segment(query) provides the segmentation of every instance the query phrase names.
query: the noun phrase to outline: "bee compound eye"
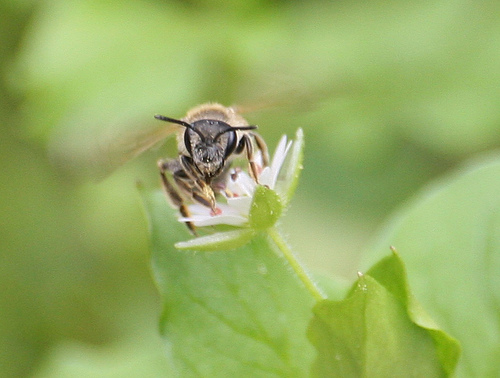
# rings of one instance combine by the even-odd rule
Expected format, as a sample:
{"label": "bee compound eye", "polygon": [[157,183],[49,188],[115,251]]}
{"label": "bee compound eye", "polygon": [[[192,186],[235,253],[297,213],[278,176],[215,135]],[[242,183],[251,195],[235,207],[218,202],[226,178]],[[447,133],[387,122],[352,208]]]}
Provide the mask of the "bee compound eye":
{"label": "bee compound eye", "polygon": [[236,147],[236,132],[234,131],[230,131],[226,133],[227,137],[227,145],[225,151],[225,155],[224,153],[225,158],[228,158],[234,151]]}
{"label": "bee compound eye", "polygon": [[190,135],[189,136],[190,130],[188,129],[187,128],[184,132],[184,144],[189,154],[192,156],[191,140]]}

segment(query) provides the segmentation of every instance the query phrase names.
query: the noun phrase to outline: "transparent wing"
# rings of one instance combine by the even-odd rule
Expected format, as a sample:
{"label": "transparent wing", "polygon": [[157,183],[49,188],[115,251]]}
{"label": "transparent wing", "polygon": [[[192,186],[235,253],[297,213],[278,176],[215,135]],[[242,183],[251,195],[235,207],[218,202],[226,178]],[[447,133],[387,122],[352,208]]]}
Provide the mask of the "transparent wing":
{"label": "transparent wing", "polygon": [[135,128],[125,127],[106,128],[99,130],[95,128],[74,125],[63,128],[53,135],[49,144],[49,151],[50,157],[54,164],[68,172],[73,176],[90,177],[96,180],[102,180],[123,164],[155,146],[159,146],[166,138],[183,129],[179,125],[157,122],[157,124],[151,123],[146,126],[138,124]]}
{"label": "transparent wing", "polygon": [[[313,88],[299,83],[292,83],[288,82],[282,85],[267,86],[266,89],[261,88],[258,94],[243,99],[240,103],[231,106],[237,113],[242,114],[252,113],[270,110],[275,110],[279,109],[296,112],[305,112],[313,110],[321,105],[322,102],[338,98],[351,92],[355,89],[340,82],[327,86],[318,86]],[[246,93],[251,93],[251,91],[246,91]]]}

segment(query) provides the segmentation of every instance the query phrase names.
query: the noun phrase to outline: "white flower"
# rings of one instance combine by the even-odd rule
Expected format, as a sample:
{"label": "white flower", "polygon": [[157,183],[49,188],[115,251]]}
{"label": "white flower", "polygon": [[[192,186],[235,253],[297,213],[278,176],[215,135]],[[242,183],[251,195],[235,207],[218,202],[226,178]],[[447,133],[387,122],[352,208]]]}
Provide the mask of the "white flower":
{"label": "white flower", "polygon": [[261,171],[258,178],[258,184],[245,172],[235,167],[228,176],[226,184],[226,190],[221,193],[226,197],[226,203],[217,203],[218,212],[215,215],[211,209],[199,204],[188,205],[191,217],[180,217],[178,220],[182,222],[191,222],[198,227],[209,226],[223,224],[234,226],[245,226],[248,222],[254,193],[257,185],[262,185],[274,190],[281,170],[293,142],[287,140],[285,134],[280,140],[272,160],[271,165],[262,169],[262,156],[257,152],[256,161]]}

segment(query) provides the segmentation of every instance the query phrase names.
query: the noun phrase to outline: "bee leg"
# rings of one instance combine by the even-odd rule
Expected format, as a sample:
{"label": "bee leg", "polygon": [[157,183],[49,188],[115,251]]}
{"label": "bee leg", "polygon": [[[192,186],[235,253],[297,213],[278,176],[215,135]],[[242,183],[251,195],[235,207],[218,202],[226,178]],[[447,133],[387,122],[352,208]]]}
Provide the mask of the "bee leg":
{"label": "bee leg", "polygon": [[[247,159],[249,163],[249,172],[252,178],[258,183],[258,178],[263,167],[260,167],[255,161],[254,150],[252,142],[248,134],[244,134],[241,138],[240,142],[236,150],[237,153],[241,153],[244,148],[246,151]],[[257,144],[257,147],[262,151],[263,165],[264,167],[268,165],[267,147],[263,139],[259,137]]]}
{"label": "bee leg", "polygon": [[[166,174],[167,171],[173,171],[172,166],[175,161],[159,159],[158,164],[162,185],[165,192],[172,202],[179,210],[183,217],[190,217],[190,213],[181,196],[175,188],[169,181]],[[186,222],[186,225],[192,234],[197,235],[196,228],[192,222]]]}
{"label": "bee leg", "polygon": [[263,163],[264,167],[268,166],[269,164],[269,155],[267,145],[263,138],[258,134],[256,133],[250,133],[250,134],[254,139],[256,143],[259,150],[261,151],[262,155]]}
{"label": "bee leg", "polygon": [[194,200],[211,209],[215,214],[219,211],[216,206],[215,194],[211,186],[207,183],[203,181],[198,179],[193,165],[191,159],[185,156],[181,156],[179,160],[181,167],[182,165],[183,172],[194,184],[189,189],[189,193],[190,192]]}

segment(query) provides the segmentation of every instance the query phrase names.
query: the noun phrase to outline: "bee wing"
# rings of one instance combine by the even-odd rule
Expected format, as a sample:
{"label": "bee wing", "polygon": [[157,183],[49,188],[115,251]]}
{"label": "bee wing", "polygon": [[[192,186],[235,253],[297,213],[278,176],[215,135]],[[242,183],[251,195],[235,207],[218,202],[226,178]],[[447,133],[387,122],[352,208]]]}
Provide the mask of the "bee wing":
{"label": "bee wing", "polygon": [[139,130],[123,135],[119,138],[110,140],[108,144],[102,146],[101,150],[107,151],[105,164],[108,168],[108,172],[111,172],[128,161],[133,159],[156,145],[160,144],[169,136],[175,134],[183,128],[179,126],[171,124],[164,124],[159,127],[151,130]]}
{"label": "bee wing", "polygon": [[[340,82],[324,86],[320,86],[313,88],[298,83],[290,84],[290,80],[287,80],[287,84],[271,86],[264,90],[261,86],[259,93],[255,96],[243,100],[241,104],[232,105],[231,108],[239,114],[244,114],[278,109],[289,110],[304,112],[310,111],[320,106],[322,102],[338,98],[351,92],[354,88],[349,87],[345,84]],[[249,90],[244,93],[250,93]]]}
{"label": "bee wing", "polygon": [[105,178],[122,165],[162,142],[168,137],[182,129],[180,125],[162,123],[161,125],[152,127],[140,127],[133,130],[123,131],[123,128],[114,129],[110,128],[103,132],[94,132],[73,127],[69,130],[65,130],[54,135],[49,144],[49,154],[52,161],[56,166],[63,169],[73,176],[90,177],[98,181]]}

